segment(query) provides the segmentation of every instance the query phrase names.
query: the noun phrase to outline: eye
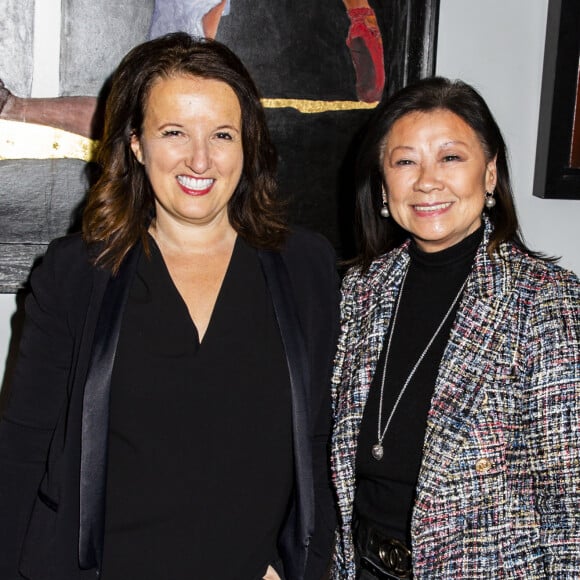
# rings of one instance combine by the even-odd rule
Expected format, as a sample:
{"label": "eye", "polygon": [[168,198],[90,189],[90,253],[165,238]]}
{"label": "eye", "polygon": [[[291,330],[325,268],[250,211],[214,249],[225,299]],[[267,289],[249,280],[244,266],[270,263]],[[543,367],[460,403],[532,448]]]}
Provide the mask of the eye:
{"label": "eye", "polygon": [[228,140],[232,140],[233,137],[232,137],[231,133],[224,131],[220,131],[215,134],[216,138],[221,139]]}
{"label": "eye", "polygon": [[165,137],[179,137],[183,136],[183,132],[179,130],[175,129],[171,129],[173,130],[165,130],[162,132],[162,136]]}
{"label": "eye", "polygon": [[445,162],[459,161],[462,159],[457,155],[454,154],[444,155],[443,160]]}
{"label": "eye", "polygon": [[395,165],[402,166],[410,165],[413,164],[413,161],[409,159],[400,159],[395,161]]}

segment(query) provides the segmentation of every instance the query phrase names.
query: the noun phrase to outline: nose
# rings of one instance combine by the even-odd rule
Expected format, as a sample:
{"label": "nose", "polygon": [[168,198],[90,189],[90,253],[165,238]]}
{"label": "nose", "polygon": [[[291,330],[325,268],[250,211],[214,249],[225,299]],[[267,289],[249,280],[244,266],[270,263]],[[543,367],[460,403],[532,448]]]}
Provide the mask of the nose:
{"label": "nose", "polygon": [[211,158],[208,144],[202,140],[194,140],[190,143],[190,147],[187,155],[186,164],[195,174],[202,174],[210,168],[211,164]]}
{"label": "nose", "polygon": [[440,178],[438,174],[438,169],[435,163],[422,163],[419,165],[419,169],[414,186],[415,190],[420,192],[429,193],[436,190],[441,189],[442,186]]}

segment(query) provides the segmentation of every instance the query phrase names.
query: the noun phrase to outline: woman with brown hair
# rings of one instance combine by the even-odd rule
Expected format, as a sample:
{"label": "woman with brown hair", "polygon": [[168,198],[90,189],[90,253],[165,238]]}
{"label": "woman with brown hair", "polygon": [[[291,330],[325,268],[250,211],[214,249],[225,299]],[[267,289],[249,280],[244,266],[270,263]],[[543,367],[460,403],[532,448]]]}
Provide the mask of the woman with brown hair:
{"label": "woman with brown hair", "polygon": [[176,32],[135,47],[115,72],[106,110],[105,129],[100,155],[102,175],[90,192],[83,220],[83,233],[54,241],[32,277],[26,323],[9,405],[0,425],[0,577],[61,580],[98,577],[105,580],[187,578],[320,578],[328,563],[334,520],[327,465],[327,441],[330,421],[329,368],[336,337],[338,293],[333,251],[320,236],[287,228],[276,200],[275,159],[257,89],[239,59],[221,43]]}

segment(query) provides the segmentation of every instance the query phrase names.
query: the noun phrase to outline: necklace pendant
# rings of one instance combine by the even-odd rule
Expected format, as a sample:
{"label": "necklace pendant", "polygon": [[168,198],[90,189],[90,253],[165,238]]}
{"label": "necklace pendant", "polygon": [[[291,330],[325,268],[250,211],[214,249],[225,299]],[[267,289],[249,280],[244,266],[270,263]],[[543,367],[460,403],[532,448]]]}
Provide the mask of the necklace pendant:
{"label": "necklace pendant", "polygon": [[383,446],[380,442],[372,446],[372,455],[375,460],[380,461],[383,457],[384,449],[383,451]]}

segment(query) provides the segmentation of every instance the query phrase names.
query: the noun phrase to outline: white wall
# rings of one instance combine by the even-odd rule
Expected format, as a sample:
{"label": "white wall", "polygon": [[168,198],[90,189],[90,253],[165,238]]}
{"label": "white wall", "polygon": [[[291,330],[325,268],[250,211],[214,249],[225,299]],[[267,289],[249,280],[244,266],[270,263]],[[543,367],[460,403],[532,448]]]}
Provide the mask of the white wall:
{"label": "white wall", "polygon": [[15,296],[10,294],[0,294],[0,386],[2,381],[2,377],[4,373],[4,365],[6,360],[9,343],[11,335],[11,319],[16,309]]}
{"label": "white wall", "polygon": [[503,133],[510,153],[512,177],[518,213],[526,242],[533,249],[562,257],[560,264],[580,274],[580,235],[578,231],[580,220],[580,201],[541,199],[532,195],[538,124],[545,34],[548,0],[441,0],[437,58],[437,74],[453,78],[459,78],[475,86],[487,101]]}
{"label": "white wall", "polygon": [[[580,235],[576,232],[580,221],[580,201],[545,200],[531,196],[534,170],[545,30],[548,0],[441,0],[437,56],[437,74],[462,79],[477,87],[488,102],[502,129],[511,154],[511,167],[517,206],[525,237],[531,247],[548,253],[562,256],[562,264],[580,274]],[[42,34],[43,59],[49,55],[58,58],[59,12],[60,0],[44,0],[36,5],[46,9],[41,26],[36,27],[37,34]],[[15,300],[13,295],[0,295],[0,371],[3,367],[11,334],[10,319],[15,310]],[[51,90],[58,75],[58,64],[48,68],[44,63],[39,69],[43,71],[52,70],[52,75],[35,84],[36,96],[52,96]]]}

